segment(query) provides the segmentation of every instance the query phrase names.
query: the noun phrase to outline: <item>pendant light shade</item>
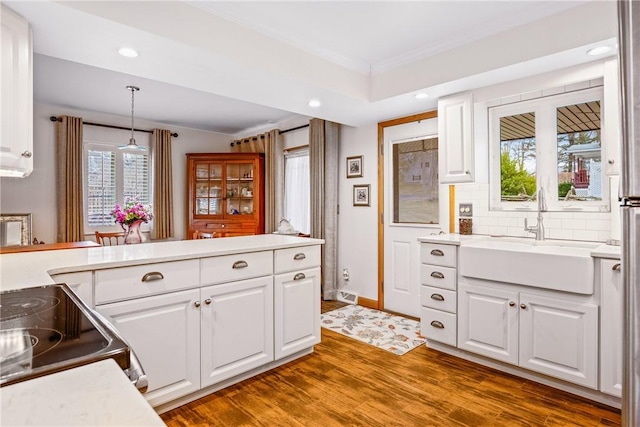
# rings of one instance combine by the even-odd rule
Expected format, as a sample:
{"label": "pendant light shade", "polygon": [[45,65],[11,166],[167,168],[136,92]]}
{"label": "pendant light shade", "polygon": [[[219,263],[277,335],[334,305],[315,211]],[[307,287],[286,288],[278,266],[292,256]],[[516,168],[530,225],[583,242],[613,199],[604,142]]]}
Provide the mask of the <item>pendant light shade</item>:
{"label": "pendant light shade", "polygon": [[119,147],[119,149],[138,150],[142,150],[142,151],[146,150],[146,147],[138,146],[136,143],[134,136],[134,93],[140,90],[139,87],[128,85],[130,86],[126,86],[126,89],[131,91],[131,136],[128,144]]}

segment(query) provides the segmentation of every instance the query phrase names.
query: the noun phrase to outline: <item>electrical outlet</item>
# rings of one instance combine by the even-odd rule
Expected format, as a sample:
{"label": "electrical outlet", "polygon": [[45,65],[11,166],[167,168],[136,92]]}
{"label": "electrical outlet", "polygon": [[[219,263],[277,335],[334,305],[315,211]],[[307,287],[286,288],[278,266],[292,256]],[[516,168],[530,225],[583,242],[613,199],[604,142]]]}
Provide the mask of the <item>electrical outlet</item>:
{"label": "electrical outlet", "polygon": [[473,213],[472,203],[460,203],[459,206],[459,216],[462,217],[470,217],[474,214]]}

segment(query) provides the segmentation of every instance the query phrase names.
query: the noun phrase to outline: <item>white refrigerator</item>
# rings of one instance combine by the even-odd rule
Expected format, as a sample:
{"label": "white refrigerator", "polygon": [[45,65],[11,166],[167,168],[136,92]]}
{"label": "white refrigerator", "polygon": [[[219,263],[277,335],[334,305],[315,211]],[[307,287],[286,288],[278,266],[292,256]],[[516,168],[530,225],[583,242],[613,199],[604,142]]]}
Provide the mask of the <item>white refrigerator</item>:
{"label": "white refrigerator", "polygon": [[622,266],[624,294],[623,369],[622,426],[640,426],[640,236],[640,1],[619,0],[618,5],[620,70],[621,74],[621,109],[622,115],[621,152],[622,164],[620,186],[622,221]]}

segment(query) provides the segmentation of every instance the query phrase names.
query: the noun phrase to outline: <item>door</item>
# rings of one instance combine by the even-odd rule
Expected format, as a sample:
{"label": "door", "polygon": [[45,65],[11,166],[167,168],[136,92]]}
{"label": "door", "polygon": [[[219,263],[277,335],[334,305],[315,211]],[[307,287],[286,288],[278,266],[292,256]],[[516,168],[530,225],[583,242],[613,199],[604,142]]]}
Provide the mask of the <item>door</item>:
{"label": "door", "polygon": [[479,286],[472,286],[462,283],[458,283],[458,348],[513,364],[518,364],[518,292]]}
{"label": "door", "polygon": [[620,260],[606,259],[600,259],[601,309],[600,324],[601,328],[600,341],[600,390],[621,398],[623,377],[622,373],[623,353],[623,308],[624,304],[621,265]]}
{"label": "door", "polygon": [[240,374],[273,361],[273,278],[270,276],[201,288],[202,330],[201,354],[202,366],[201,383],[203,388]]}
{"label": "door", "polygon": [[98,306],[97,311],[107,317],[134,350],[148,378],[149,384],[148,392],[144,396],[152,406],[157,406],[200,389],[200,310],[194,305],[199,299],[199,289],[190,290],[130,300]]}
{"label": "door", "polygon": [[383,252],[383,289],[384,309],[416,317],[420,317],[419,248],[417,238],[423,236],[448,230],[448,194],[446,187],[438,185],[438,123],[434,113],[433,118],[384,128],[383,137],[384,200],[383,207],[383,233],[384,237]]}
{"label": "door", "polygon": [[587,387],[597,388],[598,307],[593,304],[574,302],[522,293],[520,293],[520,350],[519,365],[524,368],[545,374]]}
{"label": "door", "polygon": [[310,347],[320,342],[321,327],[320,322],[320,268],[306,270],[277,275],[275,281],[274,315],[275,319],[275,358],[279,359]]}

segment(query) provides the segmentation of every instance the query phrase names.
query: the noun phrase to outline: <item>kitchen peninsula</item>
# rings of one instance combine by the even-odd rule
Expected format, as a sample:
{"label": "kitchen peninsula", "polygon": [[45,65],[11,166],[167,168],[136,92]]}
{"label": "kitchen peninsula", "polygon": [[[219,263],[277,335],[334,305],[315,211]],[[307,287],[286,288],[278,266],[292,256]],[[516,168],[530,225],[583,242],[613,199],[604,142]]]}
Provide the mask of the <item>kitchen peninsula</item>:
{"label": "kitchen peninsula", "polygon": [[280,235],[260,235],[229,238],[150,243],[137,245],[10,254],[0,255],[0,291],[64,282],[74,289],[84,302],[111,321],[135,351],[149,379],[149,390],[144,396],[158,414],[310,353],[320,339],[320,250],[323,240]]}

